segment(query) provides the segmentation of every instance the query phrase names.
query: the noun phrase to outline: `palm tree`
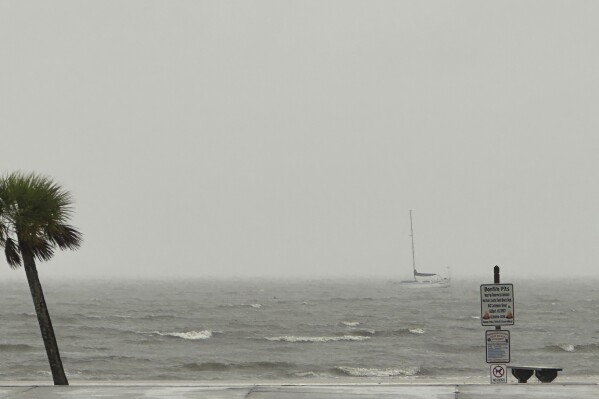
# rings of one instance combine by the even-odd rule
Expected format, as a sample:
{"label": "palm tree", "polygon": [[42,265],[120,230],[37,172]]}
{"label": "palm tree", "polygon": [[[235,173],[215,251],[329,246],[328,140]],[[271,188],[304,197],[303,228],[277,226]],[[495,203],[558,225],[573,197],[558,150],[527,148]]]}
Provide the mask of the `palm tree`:
{"label": "palm tree", "polygon": [[0,178],[0,246],[4,248],[7,261],[11,269],[16,269],[23,265],[25,270],[28,282],[55,385],[69,385],[64,371],[54,332],[36,267],[36,261],[47,261],[53,257],[55,249],[76,249],[81,245],[82,235],[78,230],[68,224],[72,211],[72,200],[70,194],[49,178],[33,173],[27,174],[15,172]]}

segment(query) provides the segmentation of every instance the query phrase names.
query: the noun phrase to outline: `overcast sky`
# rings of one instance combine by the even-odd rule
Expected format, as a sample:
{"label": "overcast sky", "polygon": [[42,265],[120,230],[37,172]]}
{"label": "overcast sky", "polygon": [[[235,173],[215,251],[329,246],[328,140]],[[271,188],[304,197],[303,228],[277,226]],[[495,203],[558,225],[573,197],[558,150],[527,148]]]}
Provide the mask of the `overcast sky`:
{"label": "overcast sky", "polygon": [[[546,274],[557,277],[599,275],[599,3],[595,1],[355,1],[351,0],[193,1],[0,1],[0,171],[34,171],[53,177],[75,196],[74,223],[85,235],[81,250],[62,254],[38,268],[43,277],[123,278],[156,277],[330,277],[367,276],[400,279],[411,275],[409,210],[413,208],[417,262],[421,270],[442,272],[451,265],[453,277],[480,276],[491,279],[493,266],[499,264],[506,279]],[[21,276],[2,262],[0,277]]]}

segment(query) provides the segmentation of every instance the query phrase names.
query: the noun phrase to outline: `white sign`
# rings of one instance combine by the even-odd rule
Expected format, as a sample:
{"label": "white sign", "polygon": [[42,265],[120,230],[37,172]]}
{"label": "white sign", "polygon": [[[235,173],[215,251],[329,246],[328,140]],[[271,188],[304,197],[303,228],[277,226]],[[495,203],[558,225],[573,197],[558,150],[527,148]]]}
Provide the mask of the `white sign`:
{"label": "white sign", "polygon": [[502,364],[494,364],[490,366],[490,374],[491,384],[506,383],[507,383],[507,366]]}
{"label": "white sign", "polygon": [[514,307],[513,284],[486,284],[480,286],[481,300],[481,322],[483,326],[491,326],[514,325]]}
{"label": "white sign", "polygon": [[506,330],[487,330],[485,334],[486,348],[486,363],[510,363],[510,332]]}

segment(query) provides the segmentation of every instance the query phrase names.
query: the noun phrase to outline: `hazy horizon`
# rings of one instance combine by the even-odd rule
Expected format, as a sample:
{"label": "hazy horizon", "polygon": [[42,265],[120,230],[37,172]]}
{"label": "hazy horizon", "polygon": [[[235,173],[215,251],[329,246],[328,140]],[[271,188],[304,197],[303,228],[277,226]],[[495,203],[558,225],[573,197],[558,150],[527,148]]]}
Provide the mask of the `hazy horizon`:
{"label": "hazy horizon", "polygon": [[[38,268],[42,278],[234,278],[238,277],[309,278],[365,277],[403,279],[412,273],[409,210],[413,209],[417,266],[423,271],[444,273],[449,265],[453,279],[477,277],[486,282],[496,264],[510,281],[542,275],[553,278],[599,276],[599,190],[594,178],[599,166],[599,113],[594,109],[599,100],[598,3],[543,1],[516,2],[294,1],[110,1],[0,2],[0,130],[5,147],[0,172],[33,171],[53,177],[75,198],[74,224],[85,235],[81,250],[62,253]],[[24,278],[24,271],[12,271],[2,260],[0,279]]]}

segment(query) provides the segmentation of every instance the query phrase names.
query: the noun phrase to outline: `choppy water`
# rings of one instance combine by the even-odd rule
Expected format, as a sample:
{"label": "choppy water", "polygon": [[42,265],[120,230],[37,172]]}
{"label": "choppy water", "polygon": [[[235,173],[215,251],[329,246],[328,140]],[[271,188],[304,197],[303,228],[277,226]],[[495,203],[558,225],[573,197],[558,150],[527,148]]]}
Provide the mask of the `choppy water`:
{"label": "choppy water", "polygon": [[[360,382],[372,379],[394,381],[410,378],[486,377],[489,369],[485,361],[484,327],[480,324],[479,284],[489,281],[454,282],[453,287],[442,289],[414,289],[387,281],[220,281],[121,282],[43,282],[65,368],[71,380],[293,380],[350,378]],[[515,325],[511,327],[512,364],[551,364],[563,367],[565,376],[586,376],[599,374],[593,369],[599,357],[599,281],[554,282],[508,281],[515,284]],[[46,357],[28,289],[24,282],[0,282],[0,380],[37,380],[50,378]]]}

